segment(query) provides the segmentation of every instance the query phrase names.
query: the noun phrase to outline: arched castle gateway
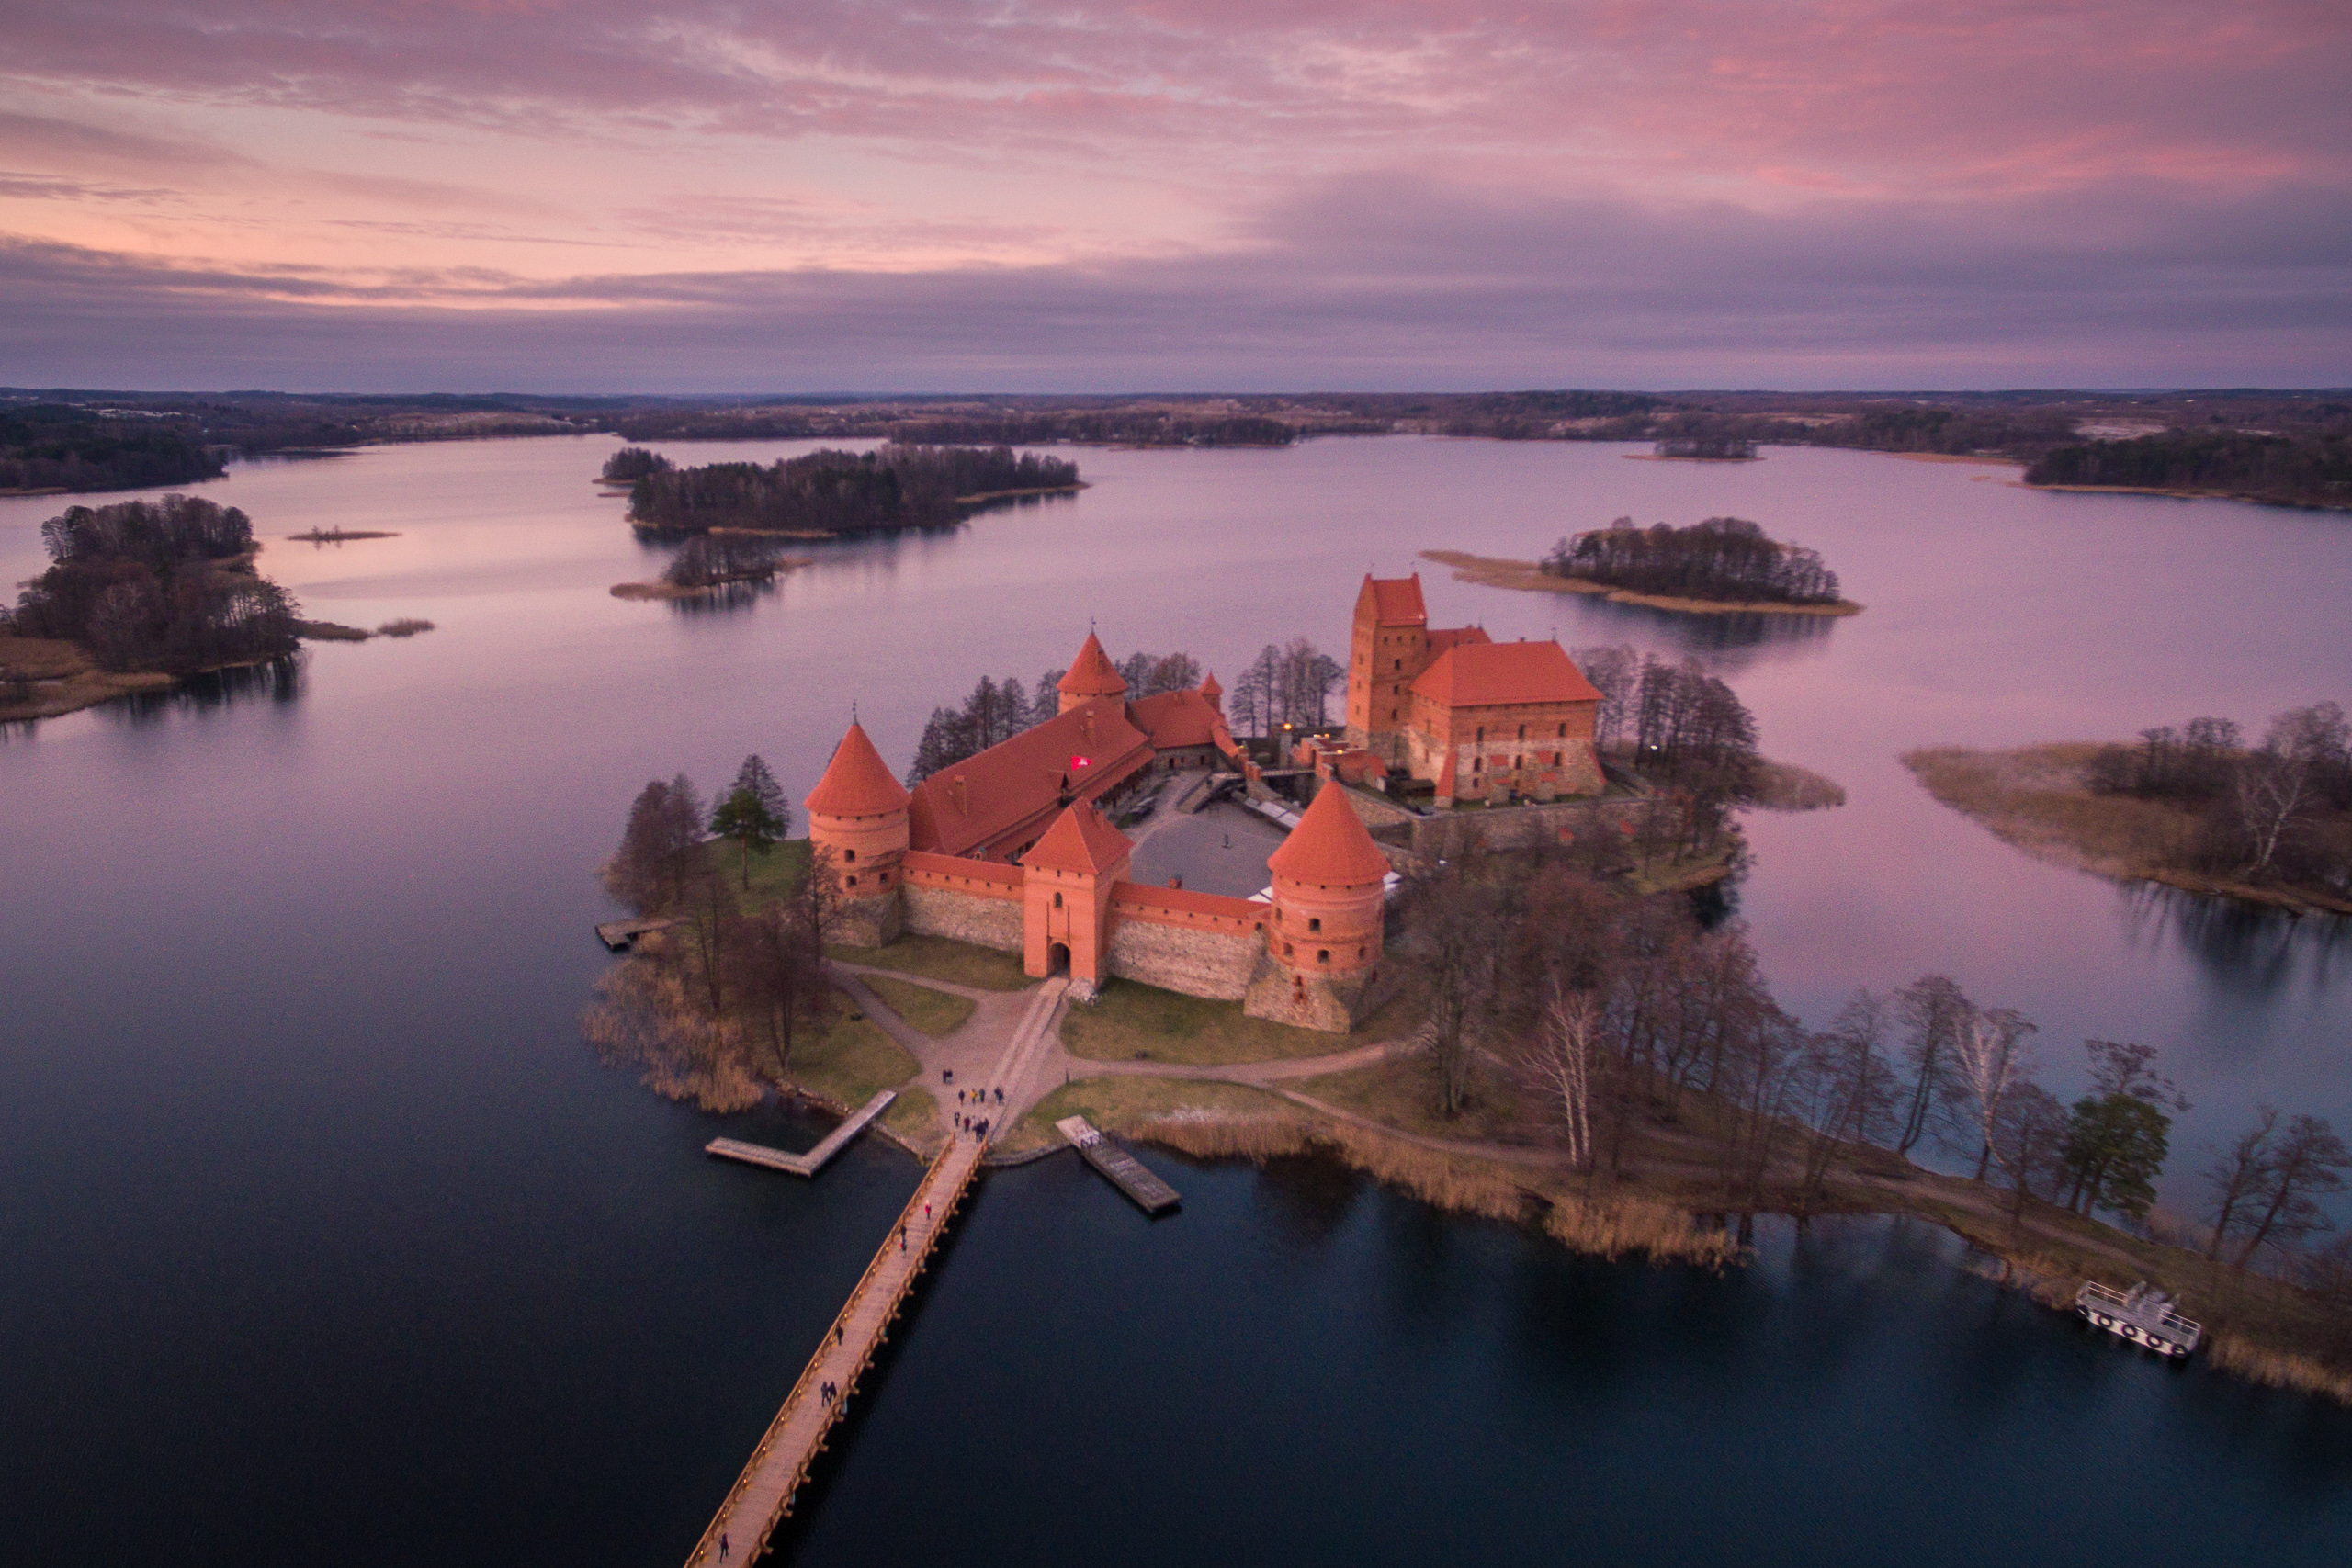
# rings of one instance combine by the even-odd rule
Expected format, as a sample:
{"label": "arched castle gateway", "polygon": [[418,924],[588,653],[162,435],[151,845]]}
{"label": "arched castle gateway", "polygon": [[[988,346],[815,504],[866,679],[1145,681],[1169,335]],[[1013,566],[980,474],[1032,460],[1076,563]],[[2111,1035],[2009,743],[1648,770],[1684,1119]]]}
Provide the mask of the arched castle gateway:
{"label": "arched castle gateway", "polygon": [[1124,682],[1091,633],[1059,687],[1059,715],[908,789],[899,784],[861,727],[853,723],[807,803],[812,843],[828,852],[840,897],[840,939],[858,946],[885,945],[905,932],[936,935],[1021,953],[1031,976],[1067,973],[1083,992],[1115,976],[1194,996],[1241,1000],[1251,1016],[1344,1033],[1363,1013],[1379,973],[1388,864],[1338,787],[1324,787],[1270,861],[1272,902],[1139,885],[1127,878],[1131,843],[1102,814],[1101,804],[1152,775],[1241,758],[1222,715],[1217,683],[1128,702]]}

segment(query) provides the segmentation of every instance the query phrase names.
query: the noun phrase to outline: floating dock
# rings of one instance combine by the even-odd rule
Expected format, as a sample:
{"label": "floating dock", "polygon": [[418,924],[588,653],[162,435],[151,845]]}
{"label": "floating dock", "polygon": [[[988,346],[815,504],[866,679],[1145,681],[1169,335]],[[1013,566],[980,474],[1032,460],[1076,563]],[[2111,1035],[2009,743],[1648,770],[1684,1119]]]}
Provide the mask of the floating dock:
{"label": "floating dock", "polygon": [[714,1139],[705,1146],[707,1155],[775,1169],[804,1178],[813,1178],[843,1147],[867,1127],[896,1098],[896,1090],[882,1090],[867,1101],[805,1155],[796,1155],[768,1146],[726,1138]]}
{"label": "floating dock", "polygon": [[680,923],[673,917],[619,920],[599,923],[594,927],[595,934],[611,952],[623,952],[632,949],[639,936]]}
{"label": "floating dock", "polygon": [[1177,1207],[1182,1200],[1175,1190],[1150,1171],[1125,1149],[1113,1143],[1081,1117],[1074,1116],[1057,1121],[1056,1127],[1082,1157],[1125,1196],[1148,1214],[1157,1214]]}
{"label": "floating dock", "polygon": [[2169,1358],[2186,1357],[2196,1348],[2202,1337],[2202,1325],[2177,1313],[2171,1297],[2144,1280],[2127,1293],[2093,1281],[2086,1281],[2077,1292],[2075,1312],[2093,1325]]}

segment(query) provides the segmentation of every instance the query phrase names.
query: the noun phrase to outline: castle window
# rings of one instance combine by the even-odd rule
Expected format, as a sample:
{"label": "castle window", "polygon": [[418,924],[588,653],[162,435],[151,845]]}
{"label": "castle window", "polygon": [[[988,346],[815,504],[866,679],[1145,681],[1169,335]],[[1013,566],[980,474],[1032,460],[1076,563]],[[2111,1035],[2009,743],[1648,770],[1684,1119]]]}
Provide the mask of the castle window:
{"label": "castle window", "polygon": [[843,853],[844,862],[854,863],[856,858],[856,852],[854,849],[844,849]]}
{"label": "castle window", "polygon": [[1401,671],[1401,660],[1395,660],[1392,661],[1394,670]]}
{"label": "castle window", "polygon": [[1063,895],[1058,889],[1054,896],[1054,907],[1057,908],[1064,907]]}
{"label": "castle window", "polygon": [[1522,741],[1526,739],[1527,729],[1525,725],[1522,724],[1518,727],[1518,734],[1517,738]]}
{"label": "castle window", "polygon": [[1320,918],[1310,918],[1309,924],[1310,932],[1320,932]]}
{"label": "castle window", "polygon": [[1283,956],[1287,958],[1292,956],[1294,952],[1293,944],[1285,942],[1283,946]]}
{"label": "castle window", "polygon": [[1479,773],[1483,772],[1483,757],[1474,758],[1474,773]]}
{"label": "castle window", "polygon": [[1367,948],[1363,946],[1360,946],[1358,952],[1358,958],[1360,962],[1367,956]]}
{"label": "castle window", "polygon": [[1566,734],[1566,727],[1565,723],[1558,725],[1558,738],[1565,739]]}
{"label": "castle window", "polygon": [[1484,726],[1476,728],[1475,738],[1476,742],[1483,743],[1484,739]]}
{"label": "castle window", "polygon": [[856,886],[858,878],[853,874],[846,877],[846,886]]}
{"label": "castle window", "polygon": [[1328,964],[1330,957],[1329,950],[1317,950],[1317,963]]}

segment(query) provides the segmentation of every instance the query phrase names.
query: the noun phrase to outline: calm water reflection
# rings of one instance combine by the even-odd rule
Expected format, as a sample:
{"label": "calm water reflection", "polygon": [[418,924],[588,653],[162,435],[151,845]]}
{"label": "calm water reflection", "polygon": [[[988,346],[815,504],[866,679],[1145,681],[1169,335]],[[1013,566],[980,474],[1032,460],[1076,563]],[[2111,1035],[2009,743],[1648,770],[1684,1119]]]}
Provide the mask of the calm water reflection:
{"label": "calm water reflection", "polygon": [[[2244,720],[2352,688],[2346,520],[2228,505],[2029,493],[1998,470],[1809,451],[1731,468],[1624,461],[1613,448],[1404,440],[1324,442],[1291,452],[1080,453],[1092,490],[943,533],[837,547],[729,614],[613,600],[606,589],[660,570],[589,482],[610,441],[428,446],[243,468],[210,490],[275,537],[322,525],[401,535],[326,549],[276,542],[265,560],[317,616],[361,625],[419,615],[440,628],[10,733],[0,745],[0,1362],[12,1370],[0,1502],[20,1550],[189,1562],[646,1561],[682,1553],[913,1177],[901,1158],[864,1149],[812,1189],[703,1162],[710,1124],[595,1066],[571,1021],[604,959],[585,931],[607,908],[589,876],[643,780],[684,767],[709,784],[756,748],[803,792],[856,701],[887,755],[909,755],[926,713],[975,677],[1061,665],[1093,616],[1114,649],[1188,648],[1230,682],[1261,643],[1299,634],[1340,646],[1357,576],[1436,547],[1527,557],[1575,526],[1736,513],[1825,550],[1864,616],[1747,626],[1429,580],[1439,619],[1704,658],[1758,709],[1770,750],[1843,783],[1847,808],[1751,823],[1757,868],[1738,896],[1783,1001],[1818,1022],[1849,989],[1938,970],[2037,1018],[2062,1055],[2085,1033],[2157,1043],[2196,1104],[2175,1173],[2263,1099],[2352,1124],[2352,1006],[2340,924],[2254,916],[2041,865],[1934,805],[1894,761],[1909,746],[2110,736],[2208,711]],[[1761,1266],[1725,1279],[1580,1265],[1507,1229],[1453,1223],[1314,1168],[1186,1170],[1184,1214],[1147,1226],[1076,1168],[1054,1164],[993,1180],[797,1544],[805,1561],[1262,1557],[1473,1560],[1577,1551],[1603,1561],[2073,1560],[2068,1548],[2317,1562],[2347,1536],[2344,1421],[2204,1374],[2153,1369],[1957,1270],[1939,1238],[1890,1225],[1765,1236]],[[39,499],[0,501],[0,581],[38,570]],[[785,456],[806,445],[675,447],[683,461]],[[2130,1489],[2081,1460],[2095,1440],[2120,1445]]]}

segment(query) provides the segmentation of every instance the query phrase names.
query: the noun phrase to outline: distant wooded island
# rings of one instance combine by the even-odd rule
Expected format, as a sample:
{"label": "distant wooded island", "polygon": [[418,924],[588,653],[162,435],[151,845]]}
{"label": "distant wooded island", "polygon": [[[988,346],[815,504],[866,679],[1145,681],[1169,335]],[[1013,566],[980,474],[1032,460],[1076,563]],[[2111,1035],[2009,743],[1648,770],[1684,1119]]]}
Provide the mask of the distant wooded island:
{"label": "distant wooded island", "polygon": [[911,446],[892,445],[866,454],[828,449],[773,464],[726,463],[680,469],[650,452],[628,464],[638,470],[630,492],[629,521],[642,532],[694,536],[719,528],[811,538],[954,525],[995,500],[1071,491],[1081,488],[1077,464],[1006,447]]}
{"label": "distant wooded island", "polygon": [[175,420],[151,416],[108,417],[97,412],[62,404],[46,403],[0,411],[0,492],[96,491],[178,484],[221,476],[225,465],[191,427]]}

